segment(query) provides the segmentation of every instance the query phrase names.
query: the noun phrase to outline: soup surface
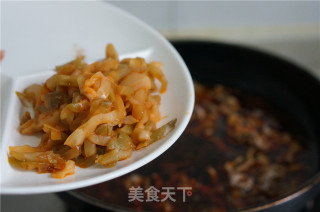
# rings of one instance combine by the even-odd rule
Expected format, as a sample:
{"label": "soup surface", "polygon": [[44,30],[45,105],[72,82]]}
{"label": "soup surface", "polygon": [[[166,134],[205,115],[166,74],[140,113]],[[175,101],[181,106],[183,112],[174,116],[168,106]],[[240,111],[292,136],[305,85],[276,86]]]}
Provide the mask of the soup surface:
{"label": "soup surface", "polygon": [[196,103],[192,118],[186,130],[174,146],[157,159],[143,167],[131,173],[108,182],[78,190],[80,192],[112,205],[115,205],[140,211],[209,211],[218,212],[239,209],[253,206],[279,198],[294,190],[312,175],[312,168],[307,164],[312,164],[311,159],[306,141],[289,126],[284,117],[279,117],[272,109],[272,105],[267,104],[264,100],[237,90],[218,85],[209,87],[195,83],[196,93]]}

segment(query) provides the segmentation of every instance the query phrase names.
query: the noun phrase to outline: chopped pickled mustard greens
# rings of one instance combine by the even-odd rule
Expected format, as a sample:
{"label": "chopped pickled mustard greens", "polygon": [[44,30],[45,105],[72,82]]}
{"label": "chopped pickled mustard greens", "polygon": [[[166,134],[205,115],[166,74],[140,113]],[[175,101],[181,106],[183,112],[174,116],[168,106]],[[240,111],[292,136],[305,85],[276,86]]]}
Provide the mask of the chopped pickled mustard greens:
{"label": "chopped pickled mustard greens", "polygon": [[[17,96],[25,107],[32,107],[34,113],[32,117],[28,111],[21,118],[19,130],[21,134],[30,135],[42,133],[41,143],[36,147],[26,146],[9,147],[8,161],[14,166],[29,170],[36,169],[39,173],[50,172],[54,178],[63,178],[74,173],[76,164],[83,168],[96,164],[108,167],[116,166],[117,161],[124,160],[130,157],[133,151],[143,148],[164,137],[175,127],[176,119],[157,129],[156,125],[162,118],[159,108],[161,101],[161,94],[167,90],[167,81],[160,62],[152,62],[148,63],[142,58],[127,58],[119,61],[117,52],[112,44],[108,44],[105,51],[106,59],[89,64],[84,61],[84,56],[79,56],[74,60],[56,67],[56,73],[43,84],[34,84],[29,86],[22,92],[16,92]],[[157,80],[160,84],[160,89],[156,85]]]}

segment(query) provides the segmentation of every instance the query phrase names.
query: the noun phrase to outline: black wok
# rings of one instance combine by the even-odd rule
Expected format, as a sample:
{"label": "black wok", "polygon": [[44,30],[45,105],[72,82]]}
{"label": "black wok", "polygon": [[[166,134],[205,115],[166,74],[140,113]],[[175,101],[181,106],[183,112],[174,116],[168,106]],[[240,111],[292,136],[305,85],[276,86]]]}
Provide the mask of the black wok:
{"label": "black wok", "polygon": [[[306,181],[290,194],[271,202],[263,203],[250,208],[244,209],[241,211],[298,211],[306,205],[307,201],[315,197],[320,192],[320,163],[319,156],[320,151],[319,147],[320,137],[320,83],[318,79],[310,74],[304,68],[280,58],[263,52],[245,47],[235,45],[212,42],[196,41],[173,41],[172,43],[184,59],[194,79],[202,83],[209,84],[221,84],[241,89],[260,96],[267,100],[281,111],[285,111],[291,118],[292,127],[304,136],[310,146],[313,165],[314,173],[312,177]],[[127,211],[120,206],[114,205],[110,203],[101,201],[85,195],[76,190],[58,194],[76,211],[86,211],[93,208],[97,211]]]}

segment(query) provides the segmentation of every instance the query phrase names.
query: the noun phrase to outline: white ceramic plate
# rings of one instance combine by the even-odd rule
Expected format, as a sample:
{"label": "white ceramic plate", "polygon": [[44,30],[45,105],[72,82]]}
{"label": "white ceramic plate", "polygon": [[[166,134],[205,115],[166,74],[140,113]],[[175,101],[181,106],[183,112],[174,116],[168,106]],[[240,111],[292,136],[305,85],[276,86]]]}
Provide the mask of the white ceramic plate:
{"label": "white ceramic plate", "polygon": [[[178,138],[186,127],[192,113],[194,101],[194,94],[191,77],[185,64],[172,46],[157,32],[142,22],[123,11],[103,2],[34,2],[2,2],[2,44],[1,48],[5,50],[5,57],[1,65],[2,87],[1,108],[2,137],[1,150],[1,194],[28,194],[52,192],[74,189],[95,184],[118,177],[142,166],[157,157],[171,146]],[[21,91],[29,84],[42,82],[51,74],[55,65],[64,63],[71,60],[75,57],[75,49],[82,48],[87,56],[87,61],[93,61],[104,57],[105,45],[109,42],[113,43],[121,56],[144,57],[148,61],[163,61],[165,74],[168,79],[168,91],[163,97],[162,104],[160,108],[162,115],[168,115],[158,126],[174,118],[178,119],[175,129],[165,138],[144,149],[134,152],[131,158],[120,162],[113,168],[103,168],[95,166],[86,169],[76,168],[75,175],[69,176],[64,179],[54,179],[48,174],[38,174],[32,171],[24,171],[16,169],[10,166],[7,161],[8,146],[23,145],[27,144],[35,146],[39,144],[39,138],[32,136],[24,136],[19,134],[18,130],[21,105],[14,93],[16,90]]]}

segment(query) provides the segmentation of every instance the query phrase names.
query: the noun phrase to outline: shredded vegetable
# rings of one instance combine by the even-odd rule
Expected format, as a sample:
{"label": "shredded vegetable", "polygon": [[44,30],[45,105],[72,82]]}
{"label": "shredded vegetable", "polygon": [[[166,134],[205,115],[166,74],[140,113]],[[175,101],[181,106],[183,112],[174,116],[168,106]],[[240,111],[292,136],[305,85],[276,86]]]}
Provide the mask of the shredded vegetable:
{"label": "shredded vegetable", "polygon": [[[32,84],[22,92],[16,92],[17,96],[25,107],[32,107],[34,115],[32,117],[28,111],[21,117],[19,133],[26,135],[33,135],[37,133],[42,133],[41,141],[38,147],[24,146],[9,147],[9,162],[14,166],[29,170],[35,169],[40,173],[50,172],[54,178],[62,178],[75,172],[75,165],[82,167],[88,167],[94,164],[98,164],[108,167],[115,166],[117,162],[130,157],[133,151],[143,148],[164,137],[175,127],[176,119],[157,129],[156,125],[162,118],[159,109],[161,101],[161,95],[167,90],[167,81],[162,70],[161,62],[152,62],[148,63],[142,58],[127,58],[119,61],[117,52],[112,44],[108,44],[106,48],[106,59],[89,64],[85,63],[83,55],[70,62],[56,67],[56,74],[52,76],[43,84]],[[160,89],[156,85],[157,80],[160,84]]]}

